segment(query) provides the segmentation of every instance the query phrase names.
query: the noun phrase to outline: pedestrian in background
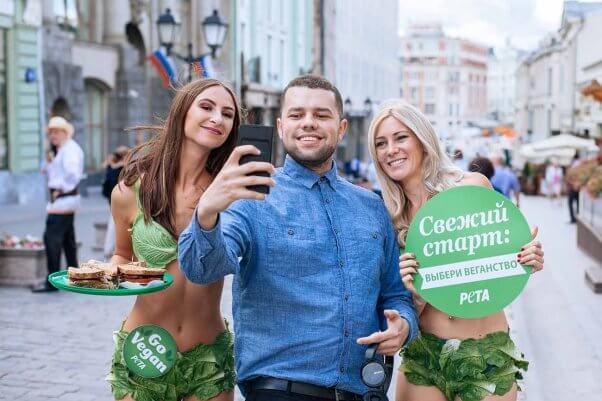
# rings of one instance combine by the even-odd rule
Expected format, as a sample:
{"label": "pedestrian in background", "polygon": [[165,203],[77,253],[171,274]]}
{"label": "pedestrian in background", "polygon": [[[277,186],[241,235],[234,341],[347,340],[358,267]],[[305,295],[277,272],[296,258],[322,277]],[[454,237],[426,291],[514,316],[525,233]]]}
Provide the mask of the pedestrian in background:
{"label": "pedestrian in background", "polygon": [[[278,132],[287,154],[283,167],[276,172],[270,163],[238,164],[244,154],[257,154],[259,150],[250,146],[237,147],[221,172],[201,197],[189,226],[179,238],[179,258],[182,270],[191,281],[202,284],[220,281],[228,274],[234,274],[233,303],[237,375],[239,387],[248,401],[291,401],[360,400],[369,389],[361,380],[360,373],[368,344],[379,344],[378,353],[392,356],[417,333],[416,316],[410,293],[404,289],[397,272],[399,249],[384,205],[377,196],[338,177],[333,155],[347,128],[340,91],[327,80],[319,76],[306,75],[292,79],[282,92],[280,116],[277,120]],[[248,185],[271,185],[269,196],[249,190]],[[273,178],[248,175],[256,171],[275,173]]]}
{"label": "pedestrian in background", "polygon": [[515,203],[517,207],[520,207],[520,184],[517,176],[510,167],[505,164],[503,156],[495,154],[489,158],[494,166],[494,174],[490,180],[492,185],[495,190],[501,193],[509,199],[511,199],[511,194],[513,194],[515,199]]}
{"label": "pedestrian in background", "polygon": [[561,202],[561,197],[563,178],[563,171],[557,160],[553,159],[551,163],[546,167],[545,175],[545,179],[547,191],[547,195],[549,196],[552,203],[556,203],[555,200],[559,205]]}
{"label": "pedestrian in background", "polygon": [[[47,215],[44,236],[44,241],[47,263],[48,275],[59,271],[62,251],[64,251],[68,266],[78,267],[76,239],[74,225],[74,217],[80,206],[79,183],[83,176],[84,156],[82,149],[72,138],[74,134],[74,126],[62,117],[56,116],[50,119],[47,128],[47,136],[50,150],[41,170],[46,173],[49,193],[49,200],[46,207]],[[47,280],[42,286],[32,288],[33,292],[57,291]]]}
{"label": "pedestrian in background", "polygon": [[382,200],[382,189],[376,173],[375,164],[374,166],[374,161],[371,160],[368,166],[367,171],[367,177],[371,183],[371,187],[372,191],[378,195]]}
{"label": "pedestrian in background", "polygon": [[455,149],[453,155],[453,162],[456,167],[463,171],[467,171],[469,166],[467,162],[461,149]]}
{"label": "pedestrian in background", "polygon": [[492,163],[488,158],[484,157],[476,157],[469,163],[468,170],[470,172],[477,172],[485,176],[490,181],[495,172],[494,167]]}
{"label": "pedestrian in background", "polygon": [[[109,155],[105,161],[105,177],[102,186],[102,194],[108,201],[110,207],[111,204],[111,194],[113,189],[118,183],[118,179],[124,165],[124,159],[129,150],[129,147],[122,145],[116,148],[114,152]],[[111,258],[114,252],[115,240],[115,231],[113,217],[109,215],[106,232],[104,246],[103,248],[105,260]]]}
{"label": "pedestrian in background", "polygon": [[[570,217],[570,223],[572,224],[576,223],[576,216],[579,212],[579,186],[574,178],[569,178],[567,174],[567,181],[566,179],[567,189],[567,195],[568,205]],[[577,167],[581,162],[579,153],[576,152],[571,163],[570,168]]]}
{"label": "pedestrian in background", "polygon": [[[479,319],[467,319],[452,317],[438,310],[423,299],[416,291],[413,285],[413,278],[420,266],[415,254],[403,252],[399,260],[399,272],[405,285],[413,294],[418,314],[421,331],[419,337],[401,352],[402,361],[397,378],[396,401],[417,400],[441,401],[458,399],[467,400],[517,400],[517,380],[520,376],[519,370],[525,368],[526,363],[508,333],[508,322],[503,311]],[[489,181],[480,174],[462,171],[453,165],[445,153],[428,118],[415,107],[400,99],[386,104],[376,115],[370,126],[368,143],[371,156],[376,162],[377,171],[383,190],[384,200],[396,230],[397,241],[401,248],[405,248],[407,231],[414,217],[428,200],[441,191],[464,185],[472,185],[491,188]],[[525,246],[516,257],[521,264],[533,266],[533,272],[543,268],[543,252],[538,241],[534,240]],[[495,369],[503,368],[493,374],[487,364],[482,364],[482,371],[476,363],[466,370],[463,342],[467,340],[479,350],[475,357],[484,359],[494,365],[489,358],[495,356]],[[483,382],[495,382],[494,386],[482,386]],[[452,340],[456,340],[453,347],[448,347]],[[494,394],[505,398],[490,397]],[[441,360],[447,360],[445,367]]]}

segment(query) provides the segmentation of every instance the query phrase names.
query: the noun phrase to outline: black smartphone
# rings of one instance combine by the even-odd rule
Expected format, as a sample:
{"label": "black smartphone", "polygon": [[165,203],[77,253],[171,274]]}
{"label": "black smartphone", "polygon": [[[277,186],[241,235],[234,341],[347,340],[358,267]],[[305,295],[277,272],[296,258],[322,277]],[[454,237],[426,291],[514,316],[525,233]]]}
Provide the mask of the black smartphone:
{"label": "black smartphone", "polygon": [[[245,155],[240,160],[240,165],[254,161],[268,162],[273,164],[272,157],[272,147],[274,135],[274,127],[270,126],[254,125],[240,125],[238,133],[238,145],[252,145],[259,149],[261,153],[260,155]],[[264,185],[248,186],[248,189],[265,194],[269,194],[269,186]],[[257,172],[252,175],[269,177],[269,173],[265,172]]]}

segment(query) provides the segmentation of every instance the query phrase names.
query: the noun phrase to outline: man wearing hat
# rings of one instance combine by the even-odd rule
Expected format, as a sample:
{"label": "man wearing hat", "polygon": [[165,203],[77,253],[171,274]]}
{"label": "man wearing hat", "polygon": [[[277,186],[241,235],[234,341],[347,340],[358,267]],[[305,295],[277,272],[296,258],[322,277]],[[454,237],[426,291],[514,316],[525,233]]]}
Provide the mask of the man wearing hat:
{"label": "man wearing hat", "polygon": [[[49,201],[46,208],[47,215],[44,239],[47,259],[48,275],[60,270],[61,251],[64,249],[68,266],[78,266],[74,224],[74,215],[80,206],[79,183],[83,175],[83,163],[84,157],[82,149],[72,138],[74,131],[74,126],[62,117],[56,116],[50,119],[47,129],[47,137],[51,148],[44,167],[48,179]],[[33,292],[40,292],[57,291],[47,280],[42,286],[32,289]]]}

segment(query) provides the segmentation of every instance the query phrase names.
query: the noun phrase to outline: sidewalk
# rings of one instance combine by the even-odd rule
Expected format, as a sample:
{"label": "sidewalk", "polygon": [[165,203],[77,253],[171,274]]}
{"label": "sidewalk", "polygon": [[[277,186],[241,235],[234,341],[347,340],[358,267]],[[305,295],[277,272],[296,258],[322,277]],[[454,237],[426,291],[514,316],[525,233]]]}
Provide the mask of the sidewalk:
{"label": "sidewalk", "polygon": [[597,264],[576,247],[576,226],[568,224],[568,208],[565,200],[559,205],[552,205],[549,200],[537,197],[523,197],[522,210],[531,225],[539,225],[539,239],[544,244],[545,258],[545,269],[530,279],[525,290],[509,309],[511,332],[530,363],[524,384],[524,393],[520,398],[530,401],[552,401],[573,399],[583,401],[598,401],[602,395],[602,294],[594,294],[585,283],[584,276],[587,267]]}
{"label": "sidewalk", "polygon": [[[531,363],[518,400],[539,401],[559,401],[564,400],[597,401],[602,393],[602,340],[602,295],[592,293],[584,282],[584,269],[595,263],[576,247],[576,227],[568,224],[567,205],[553,206],[544,198],[528,197],[523,199],[522,209],[530,223],[540,227],[540,240],[544,243],[546,264],[544,271],[531,277],[524,292],[508,309],[512,335]],[[132,306],[134,298],[84,296],[66,292],[46,294],[33,294],[24,288],[0,287],[0,325],[3,335],[0,341],[0,399],[36,401],[40,400],[83,401],[112,400],[109,387],[104,380],[113,351],[111,332],[117,328]],[[83,209],[76,219],[76,235],[82,243],[81,259],[103,256],[90,250],[94,240],[93,223],[108,219],[108,205],[99,194],[83,200]],[[0,229],[18,235],[30,234],[41,236],[44,226],[44,211],[42,203],[39,209],[11,206],[4,209],[0,219]],[[222,301],[222,313],[231,320],[231,278],[227,278]],[[394,393],[394,382],[390,391],[391,401]]]}

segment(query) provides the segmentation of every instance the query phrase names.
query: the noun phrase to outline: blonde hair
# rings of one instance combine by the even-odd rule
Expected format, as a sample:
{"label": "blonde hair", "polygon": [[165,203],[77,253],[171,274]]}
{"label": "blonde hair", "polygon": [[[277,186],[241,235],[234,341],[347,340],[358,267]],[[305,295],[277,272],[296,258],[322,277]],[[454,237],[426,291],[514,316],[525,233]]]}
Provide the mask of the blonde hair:
{"label": "blonde hair", "polygon": [[395,99],[385,103],[380,109],[370,124],[368,136],[368,147],[375,166],[376,173],[381,186],[384,201],[391,218],[397,234],[397,241],[401,247],[405,247],[405,239],[410,222],[408,217],[409,207],[409,202],[400,183],[393,180],[385,173],[376,156],[375,139],[376,132],[383,121],[391,116],[403,124],[415,134],[422,146],[424,153],[421,170],[425,187],[430,197],[446,189],[453,187],[462,175],[462,171],[454,166],[447,154],[443,151],[433,127],[425,116],[415,107],[401,99]]}

